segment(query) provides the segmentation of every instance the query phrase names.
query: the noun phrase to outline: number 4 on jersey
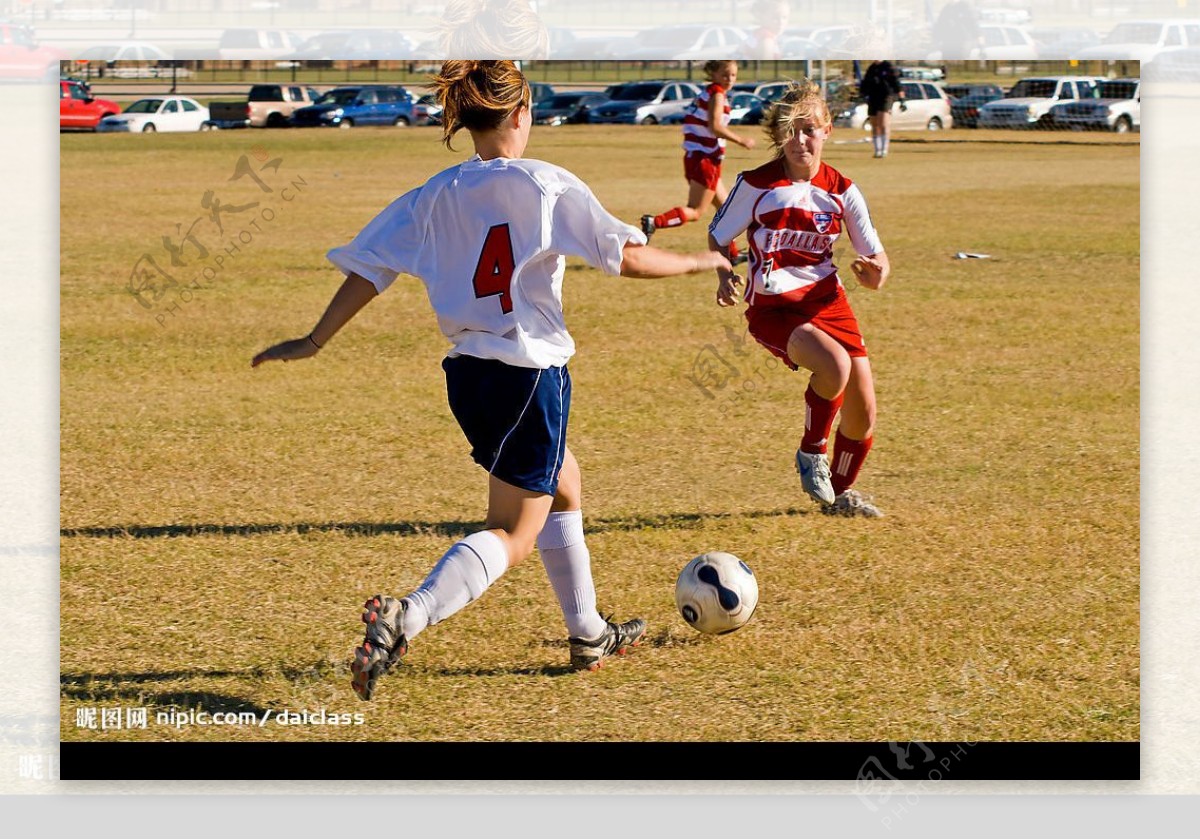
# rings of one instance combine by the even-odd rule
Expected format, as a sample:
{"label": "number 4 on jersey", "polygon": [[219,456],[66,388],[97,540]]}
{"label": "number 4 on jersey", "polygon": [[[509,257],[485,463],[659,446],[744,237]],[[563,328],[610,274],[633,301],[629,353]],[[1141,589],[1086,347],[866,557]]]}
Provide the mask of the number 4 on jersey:
{"label": "number 4 on jersey", "polygon": [[515,267],[515,262],[508,223],[491,226],[487,234],[474,276],[474,287],[477,299],[499,295],[502,312],[506,314],[512,312],[511,282]]}

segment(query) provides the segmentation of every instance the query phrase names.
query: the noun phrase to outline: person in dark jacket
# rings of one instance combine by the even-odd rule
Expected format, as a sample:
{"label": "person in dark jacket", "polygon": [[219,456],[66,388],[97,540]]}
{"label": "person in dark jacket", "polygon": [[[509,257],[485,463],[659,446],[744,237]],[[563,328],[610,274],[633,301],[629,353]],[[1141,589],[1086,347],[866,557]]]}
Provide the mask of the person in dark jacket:
{"label": "person in dark jacket", "polygon": [[899,73],[889,60],[872,62],[865,72],[860,85],[860,91],[867,104],[868,119],[871,124],[875,158],[883,158],[888,154],[890,135],[890,119],[892,106],[896,100],[900,101],[902,110],[906,110],[903,91],[899,78]]}

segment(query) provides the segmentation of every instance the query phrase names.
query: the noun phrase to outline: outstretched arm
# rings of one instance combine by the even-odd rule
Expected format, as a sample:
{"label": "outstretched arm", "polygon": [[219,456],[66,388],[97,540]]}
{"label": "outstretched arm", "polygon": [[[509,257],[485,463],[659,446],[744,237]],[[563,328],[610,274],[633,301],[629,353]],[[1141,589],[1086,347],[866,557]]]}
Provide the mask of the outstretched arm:
{"label": "outstretched arm", "polygon": [[691,254],[680,254],[650,246],[626,244],[622,252],[621,274],[628,277],[641,278],[657,278],[696,273],[723,268],[728,270],[730,266],[729,262],[723,255],[713,252],[703,252]]}
{"label": "outstretched arm", "polygon": [[322,317],[312,331],[304,337],[283,342],[259,353],[252,360],[252,367],[256,367],[264,362],[274,360],[288,361],[312,357],[378,293],[374,285],[357,274],[351,273],[335,294]]}

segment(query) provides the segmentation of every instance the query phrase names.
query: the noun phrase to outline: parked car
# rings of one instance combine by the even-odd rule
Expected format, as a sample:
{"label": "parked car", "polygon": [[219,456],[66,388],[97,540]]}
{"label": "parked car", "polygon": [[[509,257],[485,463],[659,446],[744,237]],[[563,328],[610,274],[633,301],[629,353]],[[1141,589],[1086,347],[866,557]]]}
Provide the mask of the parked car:
{"label": "parked car", "polygon": [[293,32],[280,29],[266,29],[237,28],[224,30],[217,46],[217,57],[223,60],[267,60],[284,58],[297,51],[302,44],[302,39]]}
{"label": "parked car", "polygon": [[117,103],[110,100],[95,98],[86,83],[72,79],[61,79],[60,84],[60,129],[94,129],[103,118],[119,114],[122,110]]}
{"label": "parked car", "polygon": [[223,129],[243,127],[286,127],[293,112],[299,108],[312,105],[320,96],[313,88],[303,85],[263,84],[251,86],[246,102],[211,102],[210,107],[210,125],[205,127]]}
{"label": "parked car", "polygon": [[[905,97],[903,101],[897,100],[893,105],[891,115],[891,129],[896,130],[924,129],[932,131],[950,128],[954,126],[950,97],[939,83],[901,81]],[[852,103],[834,114],[834,125],[859,129],[869,129],[867,118],[867,106],[865,102]]]}
{"label": "parked car", "polygon": [[17,80],[38,82],[51,80],[59,75],[60,61],[67,56],[52,48],[38,45],[35,40],[32,30],[27,27],[12,23],[0,23],[0,81],[13,81]]}
{"label": "parked car", "polygon": [[288,58],[293,60],[316,61],[349,60],[402,60],[416,57],[415,44],[407,35],[399,31],[382,29],[358,29],[320,33],[305,40]]}
{"label": "parked car", "polygon": [[1099,77],[1077,76],[1062,77],[1040,77],[1021,79],[1004,98],[987,103],[979,109],[978,124],[980,128],[1026,128],[1033,127],[1048,128],[1052,127],[1049,109],[1060,102],[1094,98],[1100,81]]}
{"label": "parked car", "polygon": [[164,96],[138,100],[127,107],[123,113],[103,118],[97,125],[97,132],[176,132],[199,131],[209,118],[209,110],[192,98],[179,96]]}
{"label": "parked car", "polygon": [[574,92],[572,93],[559,93],[533,107],[533,122],[543,125],[556,125],[585,123],[589,121],[590,108],[608,100],[602,92]]}
{"label": "parked car", "polygon": [[625,60],[696,60],[729,58],[737,53],[746,37],[743,31],[735,27],[686,24],[682,25],[662,26],[641,30],[631,37],[615,41],[611,44],[610,57]]}
{"label": "parked car", "polygon": [[202,124],[201,131],[231,130],[250,127],[250,116],[251,112],[250,103],[246,101],[239,102],[229,101],[213,101],[208,105],[210,114],[209,119]]}
{"label": "parked car", "polygon": [[656,81],[634,82],[614,85],[605,90],[606,101],[597,104],[589,111],[589,123],[617,123],[651,125],[659,123],[669,116],[683,112],[702,91],[697,85],[683,81],[660,80]]}
{"label": "parked car", "polygon": [[414,106],[415,125],[441,125],[442,106],[438,102],[436,94],[426,93],[416,99]]}
{"label": "parked car", "polygon": [[530,82],[530,86],[531,90],[532,104],[536,105],[543,102],[556,95],[556,90],[548,83]]}
{"label": "parked car", "polygon": [[1116,25],[1099,45],[1081,50],[1070,58],[1081,60],[1108,60],[1148,62],[1164,50],[1175,48],[1200,46],[1200,21],[1175,19],[1171,20],[1148,20],[1123,22]]}
{"label": "parked car", "polygon": [[963,85],[945,85],[946,92],[951,95],[951,110],[955,127],[974,128],[978,126],[979,109],[987,103],[1003,98],[1003,90],[996,84],[965,84]]}
{"label": "parked car", "polygon": [[1049,112],[1054,126],[1079,130],[1106,130],[1123,133],[1140,128],[1140,80],[1136,78],[1101,80],[1097,99],[1067,102],[1052,106]]}
{"label": "parked car", "polygon": [[[730,107],[730,115],[729,124],[742,124],[747,114],[756,108],[761,110],[765,103],[761,98],[751,93],[743,91],[731,91],[728,95],[728,100]],[[674,114],[661,121],[665,124],[682,124],[686,118],[687,110]]]}
{"label": "parked car", "polygon": [[1038,47],[1029,31],[1022,27],[1010,25],[981,25],[979,29],[984,43],[973,57],[983,60],[1028,61],[1037,60],[1039,51]]}
{"label": "parked car", "polygon": [[335,126],[345,129],[366,125],[383,125],[408,126],[417,123],[415,104],[404,87],[390,85],[367,85],[336,88],[327,92],[312,105],[295,110],[291,117],[291,124],[302,127]]}

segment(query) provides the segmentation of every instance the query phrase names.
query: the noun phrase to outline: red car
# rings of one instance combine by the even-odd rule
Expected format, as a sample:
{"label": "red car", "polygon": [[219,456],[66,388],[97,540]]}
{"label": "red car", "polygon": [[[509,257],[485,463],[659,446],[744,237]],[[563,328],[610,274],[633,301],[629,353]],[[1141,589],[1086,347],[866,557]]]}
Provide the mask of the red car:
{"label": "red car", "polygon": [[64,58],[64,54],[57,50],[37,45],[30,29],[21,25],[0,22],[0,82],[9,81],[40,81],[53,79],[58,76],[60,59]]}
{"label": "red car", "polygon": [[119,104],[108,100],[94,98],[89,88],[83,83],[76,80],[62,79],[60,83],[60,129],[74,128],[95,129],[100,120],[108,116],[119,114],[121,110]]}

